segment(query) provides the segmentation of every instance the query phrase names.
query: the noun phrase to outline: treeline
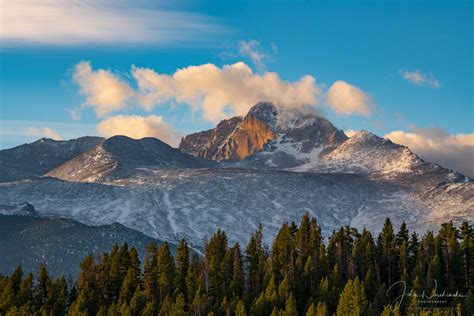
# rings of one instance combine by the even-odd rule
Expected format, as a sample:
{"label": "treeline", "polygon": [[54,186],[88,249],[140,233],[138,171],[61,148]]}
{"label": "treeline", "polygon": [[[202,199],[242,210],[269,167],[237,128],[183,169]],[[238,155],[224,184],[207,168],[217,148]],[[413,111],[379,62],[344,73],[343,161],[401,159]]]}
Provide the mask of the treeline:
{"label": "treeline", "polygon": [[[124,244],[96,257],[89,255],[82,261],[80,274],[76,282],[69,284],[64,277],[51,279],[45,265],[41,265],[36,281],[31,273],[24,276],[20,267],[10,276],[0,276],[0,315],[238,315],[474,315],[474,228],[467,222],[456,228],[452,223],[443,224],[436,235],[430,231],[420,238],[416,233],[409,233],[404,222],[396,233],[389,218],[377,237],[367,230],[360,232],[353,228],[343,227],[333,232],[326,244],[316,220],[305,215],[299,225],[283,223],[269,250],[262,241],[262,226],[257,230],[243,250],[239,244],[229,246],[225,232],[219,230],[206,242],[203,257],[192,256],[186,241],[181,241],[174,258],[166,241],[159,248],[154,244],[149,244],[143,265],[139,260],[137,250]],[[445,297],[433,297],[436,303],[414,295],[407,295],[411,292],[420,295],[424,292],[428,295],[445,293]]]}

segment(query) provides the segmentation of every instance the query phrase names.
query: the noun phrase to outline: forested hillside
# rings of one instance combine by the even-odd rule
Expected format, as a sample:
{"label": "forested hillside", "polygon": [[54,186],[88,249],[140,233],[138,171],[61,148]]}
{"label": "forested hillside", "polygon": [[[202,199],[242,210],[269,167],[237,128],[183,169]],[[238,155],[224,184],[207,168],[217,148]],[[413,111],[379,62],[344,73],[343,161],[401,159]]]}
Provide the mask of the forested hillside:
{"label": "forested hillside", "polygon": [[269,248],[262,241],[262,226],[258,229],[245,246],[228,244],[225,232],[219,230],[206,242],[203,257],[192,256],[185,239],[181,242],[174,259],[171,254],[168,243],[163,243],[159,248],[154,244],[148,245],[145,261],[140,263],[137,249],[122,244],[97,257],[87,256],[81,264],[81,271],[77,281],[68,281],[63,277],[52,279],[45,265],[41,266],[37,277],[23,274],[20,266],[11,276],[0,276],[0,315],[30,315],[36,313],[45,315],[306,315],[431,315],[428,311],[442,315],[472,315],[474,311],[474,233],[472,225],[465,222],[459,228],[450,223],[442,224],[437,234],[429,232],[422,236],[409,232],[404,224],[395,230],[388,218],[382,230],[375,237],[368,229],[360,232],[353,228],[343,227],[335,231],[326,242],[316,221],[305,214],[299,225],[284,223]]}

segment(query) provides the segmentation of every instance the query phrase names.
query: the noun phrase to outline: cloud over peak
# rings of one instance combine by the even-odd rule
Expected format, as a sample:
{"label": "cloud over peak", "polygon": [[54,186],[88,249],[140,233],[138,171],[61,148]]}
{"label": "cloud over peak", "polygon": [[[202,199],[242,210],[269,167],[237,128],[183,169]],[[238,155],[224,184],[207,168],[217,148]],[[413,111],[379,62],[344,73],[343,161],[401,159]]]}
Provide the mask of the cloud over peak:
{"label": "cloud over peak", "polygon": [[255,74],[247,64],[240,62],[219,67],[211,63],[179,69],[172,74],[161,74],[152,69],[132,66],[131,75],[138,89],[134,89],[128,83],[109,71],[100,69],[93,70],[89,62],[80,62],[75,68],[73,79],[79,85],[81,93],[87,98],[84,106],[94,107],[96,112],[99,117],[109,113],[125,109],[128,103],[133,103],[147,110],[171,102],[186,103],[195,111],[200,111],[204,119],[212,122],[216,122],[233,115],[244,115],[252,105],[262,100],[270,101],[282,107],[291,108],[302,106],[315,106],[319,104],[319,97],[322,92],[314,77],[306,75],[293,82],[282,80],[276,72],[266,72],[262,74]]}

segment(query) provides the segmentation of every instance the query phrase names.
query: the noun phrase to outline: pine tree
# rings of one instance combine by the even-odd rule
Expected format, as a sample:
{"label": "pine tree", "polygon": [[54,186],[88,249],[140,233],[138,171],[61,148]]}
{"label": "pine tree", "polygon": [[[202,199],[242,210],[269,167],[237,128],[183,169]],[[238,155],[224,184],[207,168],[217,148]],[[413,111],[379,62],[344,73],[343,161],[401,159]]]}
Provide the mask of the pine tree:
{"label": "pine tree", "polygon": [[391,222],[389,218],[387,218],[380,234],[377,241],[378,253],[380,260],[380,266],[382,281],[386,284],[391,285],[396,278],[395,271],[395,259],[394,240],[394,236],[393,227]]}
{"label": "pine tree", "polygon": [[163,301],[167,296],[171,296],[174,290],[175,270],[174,260],[171,255],[168,243],[164,242],[161,246],[158,251],[157,258],[157,265],[158,279],[159,289],[160,301]]}
{"label": "pine tree", "polygon": [[246,249],[247,276],[248,276],[247,280],[248,294],[252,297],[256,297],[261,290],[263,286],[263,280],[266,268],[266,260],[267,260],[265,251],[263,247],[262,239],[263,233],[263,226],[260,224],[256,232],[250,239]]}
{"label": "pine tree", "polygon": [[207,273],[207,293],[211,301],[211,305],[217,304],[221,302],[225,294],[224,277],[223,265],[227,250],[227,237],[224,231],[219,229],[216,233],[212,235],[210,239],[205,246],[205,257],[204,259],[205,269]]}
{"label": "pine tree", "polygon": [[186,277],[188,272],[189,266],[189,249],[186,240],[182,239],[177,249],[176,258],[176,282],[175,280],[176,288],[176,293],[182,293],[187,304],[188,300],[188,293],[186,283]]}
{"label": "pine tree", "polygon": [[270,315],[271,316],[282,316],[283,312],[280,310],[279,310],[277,306],[274,306],[274,307]]}
{"label": "pine tree", "polygon": [[120,290],[118,302],[119,304],[128,303],[134,294],[135,291],[138,285],[139,285],[135,269],[131,267],[128,270],[126,277],[124,279]]}
{"label": "pine tree", "polygon": [[41,263],[39,268],[37,284],[35,291],[35,303],[38,309],[42,309],[43,305],[45,309],[45,310],[49,310],[49,307],[45,306],[48,296],[48,289],[49,291],[51,281],[45,264]]}
{"label": "pine tree", "polygon": [[239,300],[236,306],[235,312],[235,316],[247,316],[247,313],[245,305],[243,301],[241,300]]}
{"label": "pine tree", "polygon": [[282,315],[287,316],[298,316],[298,312],[296,304],[296,301],[292,293],[290,295],[286,301],[285,305],[285,309]]}
{"label": "pine tree", "polygon": [[244,273],[243,268],[242,257],[239,244],[236,244],[230,251],[232,255],[233,262],[232,269],[233,267],[232,274],[232,279],[230,284],[230,288],[232,297],[240,299],[243,295],[245,278],[244,280]]}
{"label": "pine tree", "polygon": [[473,290],[468,290],[466,297],[465,301],[464,299],[463,310],[465,314],[466,315],[474,315],[474,295],[472,291]]}
{"label": "pine tree", "polygon": [[187,314],[187,312],[185,310],[185,302],[184,295],[182,294],[178,294],[175,301],[172,305],[171,308],[171,315],[182,316],[188,315]]}
{"label": "pine tree", "polygon": [[474,288],[474,231],[473,226],[466,222],[463,222],[460,228],[461,247],[461,255],[462,267],[464,279],[463,281],[465,290],[466,289]]}
{"label": "pine tree", "polygon": [[343,291],[340,296],[339,301],[337,308],[337,316],[356,315],[365,315],[367,307],[367,303],[362,283],[361,283],[357,277],[355,280],[349,280],[346,284]]}
{"label": "pine tree", "polygon": [[18,295],[16,300],[18,306],[28,305],[32,307],[33,305],[34,294],[33,283],[33,275],[34,274],[30,273],[22,280],[20,287]]}
{"label": "pine tree", "polygon": [[[158,280],[157,259],[157,255],[158,251],[156,243],[150,243],[146,248],[146,254],[144,262],[144,270],[143,281],[144,293],[146,297],[148,302],[153,301],[157,301],[159,298]],[[149,312],[153,304],[147,304],[147,309]]]}
{"label": "pine tree", "polygon": [[395,242],[398,247],[400,247],[404,241],[405,242],[408,243],[409,239],[409,232],[406,225],[405,221],[403,221],[397,234],[395,238]]}
{"label": "pine tree", "polygon": [[195,315],[199,316],[203,316],[207,314],[208,308],[208,304],[209,302],[208,297],[201,288],[200,286],[197,290],[192,303],[192,309]]}
{"label": "pine tree", "polygon": [[317,307],[316,307],[314,303],[311,304],[306,313],[306,316],[328,316],[329,314],[326,304],[322,302],[318,302]]}
{"label": "pine tree", "polygon": [[53,315],[65,315],[67,308],[67,302],[68,296],[67,285],[66,281],[64,277],[60,277],[60,278],[53,281],[50,285],[50,290],[48,290],[48,294],[47,303],[49,309],[49,313]]}
{"label": "pine tree", "polygon": [[141,290],[139,285],[138,284],[133,295],[130,301],[130,310],[132,315],[141,315],[142,312],[146,306],[146,297],[144,293]]}
{"label": "pine tree", "polygon": [[188,302],[191,303],[195,296],[197,290],[200,286],[204,286],[201,275],[199,269],[199,261],[197,257],[198,256],[194,256],[191,261],[189,265],[186,277],[186,287],[188,295]]}

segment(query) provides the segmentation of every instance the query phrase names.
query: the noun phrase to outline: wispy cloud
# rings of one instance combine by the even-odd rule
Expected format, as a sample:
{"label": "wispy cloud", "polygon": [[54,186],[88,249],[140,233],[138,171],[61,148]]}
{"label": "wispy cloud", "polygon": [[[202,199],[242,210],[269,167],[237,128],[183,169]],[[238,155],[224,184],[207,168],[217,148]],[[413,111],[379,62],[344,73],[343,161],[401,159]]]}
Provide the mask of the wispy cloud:
{"label": "wispy cloud", "polygon": [[[270,60],[270,55],[264,51],[259,42],[255,40],[251,40],[247,41],[243,40],[239,42],[239,55],[250,59],[258,71],[262,72],[262,71],[266,70],[266,62]],[[276,47],[273,43],[272,50],[276,52]]]}
{"label": "wispy cloud", "polygon": [[154,3],[148,0],[137,2],[130,0],[80,0],[76,1],[60,0],[4,0],[1,4],[0,18],[2,26],[0,30],[0,37],[3,46],[19,43],[36,44],[69,45],[94,44],[108,44],[153,43],[158,44],[192,42],[208,40],[210,36],[224,30],[210,17],[194,13],[153,7]]}
{"label": "wispy cloud", "polygon": [[420,128],[412,125],[409,132],[397,130],[389,133],[383,136],[392,140],[392,141],[406,146],[426,160],[440,164],[444,166],[458,171],[470,177],[474,177],[474,133],[468,134],[450,134],[440,128]]}
{"label": "wispy cloud", "polygon": [[436,89],[441,87],[441,85],[439,81],[430,73],[423,73],[418,70],[413,70],[415,71],[401,71],[401,74],[404,79],[412,83],[413,84],[421,86],[422,85],[429,86]]}

